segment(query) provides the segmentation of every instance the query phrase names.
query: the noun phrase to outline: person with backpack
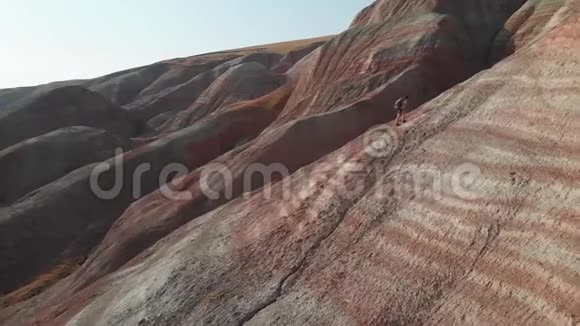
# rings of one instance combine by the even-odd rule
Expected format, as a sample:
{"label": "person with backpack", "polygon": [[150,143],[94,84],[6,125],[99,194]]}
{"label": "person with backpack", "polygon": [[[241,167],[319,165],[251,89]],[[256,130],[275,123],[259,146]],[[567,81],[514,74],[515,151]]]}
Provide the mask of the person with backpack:
{"label": "person with backpack", "polygon": [[395,119],[396,126],[400,126],[401,124],[406,122],[405,114],[405,110],[408,102],[409,96],[405,96],[400,98],[395,102],[394,107],[394,108],[397,112],[396,121]]}

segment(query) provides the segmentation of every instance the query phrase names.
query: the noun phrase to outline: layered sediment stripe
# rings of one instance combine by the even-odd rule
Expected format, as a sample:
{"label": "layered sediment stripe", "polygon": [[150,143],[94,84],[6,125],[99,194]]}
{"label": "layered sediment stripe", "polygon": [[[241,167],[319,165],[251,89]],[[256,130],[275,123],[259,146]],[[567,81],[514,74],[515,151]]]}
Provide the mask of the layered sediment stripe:
{"label": "layered sediment stripe", "polygon": [[[498,270],[499,265],[487,268],[479,266],[480,272],[474,271],[469,280],[465,281],[465,287],[461,288],[458,292],[485,306],[489,310],[501,313],[503,309],[508,309],[512,316],[501,316],[506,320],[526,320],[521,316],[526,314],[535,315],[535,319],[543,319],[558,324],[558,320],[562,322],[569,320],[569,316],[565,311],[573,311],[577,307],[573,301],[563,299],[573,294],[570,289],[560,292],[551,292],[551,286],[545,283],[545,279],[529,277],[522,269],[508,270]],[[496,302],[492,302],[491,298],[496,298]]]}
{"label": "layered sediment stripe", "polygon": [[[466,50],[469,40],[465,32],[459,24],[454,23],[451,17],[438,14],[426,14],[404,23],[388,22],[381,25],[373,25],[352,29],[340,35],[320,48],[315,58],[308,62],[309,69],[303,67],[304,73],[299,80],[296,89],[287,106],[273,126],[276,127],[288,121],[306,116],[339,109],[344,105],[356,100],[362,96],[378,89],[390,81],[400,78],[401,73],[407,71],[405,78],[409,85],[401,85],[399,92],[408,92],[412,97],[412,105],[416,106],[467,77],[474,71]],[[391,101],[385,98],[385,111],[390,108],[396,98]]]}
{"label": "layered sediment stripe", "polygon": [[532,325],[544,325],[548,324],[565,325],[571,321],[569,317],[559,312],[546,313],[535,307],[543,303],[531,303],[525,298],[529,298],[525,292],[518,289],[514,289],[511,285],[498,282],[486,277],[484,281],[465,283],[458,287],[454,293],[445,299],[447,304],[437,310],[425,324],[429,325],[452,324],[459,325],[468,321],[478,324],[488,322],[492,325],[505,324],[510,323]]}
{"label": "layered sediment stripe", "polygon": [[566,5],[566,0],[537,0],[533,1],[526,1],[522,6],[505,24],[505,29],[501,31],[496,35],[492,49],[491,56],[491,60],[498,60],[503,58],[532,44],[559,22],[555,22],[554,19],[559,19],[557,13]]}
{"label": "layered sediment stripe", "polygon": [[[406,306],[410,315],[416,302],[395,289],[411,280],[419,284],[433,284],[434,274],[442,273],[452,276],[437,304],[432,321],[466,321],[492,320],[496,323],[516,322],[533,323],[569,323],[578,309],[578,288],[575,231],[565,230],[578,208],[574,205],[576,198],[571,195],[578,183],[574,176],[580,166],[575,136],[577,108],[565,102],[570,100],[569,89],[554,87],[545,90],[555,96],[551,107],[542,106],[534,111],[536,127],[530,126],[531,118],[526,117],[525,103],[533,106],[536,99],[519,90],[517,80],[511,82],[507,74],[497,79],[505,81],[504,91],[495,93],[493,97],[503,99],[484,102],[467,117],[459,121],[425,144],[417,155],[407,155],[410,162],[419,160],[427,165],[436,164],[442,168],[458,163],[469,162],[482,168],[484,180],[477,184],[477,201],[467,201],[452,197],[434,201],[406,199],[400,204],[401,208],[387,218],[378,232],[369,235],[352,247],[349,252],[371,257],[392,256],[383,267],[390,272],[388,277],[367,276],[363,284],[349,287],[355,291],[381,289],[387,298],[397,292],[396,301],[386,308],[380,300],[364,310],[356,302],[349,305],[354,318],[358,317],[365,322],[373,321],[371,310],[383,308],[394,321],[398,305]],[[478,226],[472,249],[476,255],[468,256],[465,246],[465,232],[445,233],[450,228],[431,223],[430,211],[412,211],[415,204],[424,209],[426,202],[432,207],[444,208],[447,217],[461,225],[472,216],[470,212],[480,212],[486,216],[486,221],[476,220],[473,226]],[[309,274],[311,286],[315,287],[320,276],[338,266],[338,262],[322,270],[314,270]],[[563,80],[570,80],[576,71],[552,67]],[[565,223],[537,232],[529,230],[540,222],[548,224]],[[348,274],[354,275],[359,268],[350,261]],[[427,292],[416,295],[428,301],[430,297]],[[455,201],[463,210],[447,206]],[[283,309],[283,303],[268,310]],[[368,318],[361,318],[361,312],[369,313]],[[551,126],[550,121],[560,122],[557,127]],[[361,265],[373,274],[367,263]],[[408,218],[409,210],[417,215]],[[382,281],[394,282],[385,287]],[[429,276],[425,269],[434,272]]]}

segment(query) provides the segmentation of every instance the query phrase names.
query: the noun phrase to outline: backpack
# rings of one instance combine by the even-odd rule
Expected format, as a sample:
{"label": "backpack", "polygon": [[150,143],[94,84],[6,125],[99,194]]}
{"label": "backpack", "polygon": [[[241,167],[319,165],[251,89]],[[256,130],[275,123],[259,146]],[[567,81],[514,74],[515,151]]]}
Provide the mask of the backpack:
{"label": "backpack", "polygon": [[397,111],[401,111],[403,109],[403,105],[405,100],[402,98],[400,98],[395,102],[394,107]]}

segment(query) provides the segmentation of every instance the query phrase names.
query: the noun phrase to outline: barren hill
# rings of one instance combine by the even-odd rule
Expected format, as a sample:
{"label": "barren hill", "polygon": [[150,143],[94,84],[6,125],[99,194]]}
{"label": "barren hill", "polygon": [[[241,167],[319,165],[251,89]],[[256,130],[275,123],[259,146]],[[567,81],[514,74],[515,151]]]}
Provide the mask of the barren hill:
{"label": "barren hill", "polygon": [[[576,0],[483,1],[479,0],[378,0],[357,15],[348,29],[337,36],[174,59],[90,80],[62,82],[30,88],[0,91],[1,165],[6,167],[0,189],[0,323],[8,325],[481,325],[577,325],[580,321],[580,3]],[[404,94],[409,96],[407,123],[395,127],[393,103]]]}

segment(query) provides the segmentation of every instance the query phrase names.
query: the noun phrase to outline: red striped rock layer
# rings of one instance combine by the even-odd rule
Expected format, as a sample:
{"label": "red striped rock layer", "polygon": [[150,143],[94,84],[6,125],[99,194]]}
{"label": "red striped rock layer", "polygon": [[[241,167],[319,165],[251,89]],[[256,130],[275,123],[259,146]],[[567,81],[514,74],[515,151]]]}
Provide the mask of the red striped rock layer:
{"label": "red striped rock layer", "polygon": [[379,1],[361,13],[362,17],[353,27],[322,46],[300,63],[298,69],[304,73],[297,80],[297,87],[287,106],[277,121],[276,126],[293,119],[337,109],[342,105],[349,104],[406,72],[415,71],[414,79],[407,85],[402,85],[401,90],[385,103],[384,109],[389,110],[392,102],[402,95],[410,95],[410,107],[416,107],[470,76],[487,65],[490,40],[502,27],[504,23],[519,5],[520,1],[507,1],[503,5],[495,4],[484,5],[477,1],[452,2],[448,1],[431,2],[423,1],[392,1]]}
{"label": "red striped rock layer", "polygon": [[[444,50],[435,50],[435,55],[425,51],[425,59],[414,63],[412,67],[391,77],[373,91],[367,90],[359,100],[346,106],[336,107],[333,112],[291,121],[276,128],[271,128],[257,140],[248,146],[222,156],[216,162],[227,165],[232,172],[233,184],[233,191],[227,200],[210,200],[200,190],[199,178],[202,170],[194,172],[180,187],[191,196],[187,202],[176,202],[169,198],[165,198],[159,191],[136,203],[121,218],[100,248],[84,267],[73,277],[77,280],[74,289],[81,287],[119,267],[149,245],[155,237],[162,237],[190,220],[222,205],[230,199],[235,198],[248,189],[242,186],[245,179],[244,171],[253,164],[283,164],[291,172],[318,159],[329,152],[338,148],[356,137],[375,124],[394,118],[394,111],[384,107],[386,103],[392,103],[405,88],[419,87],[417,80],[427,85],[441,79],[440,75],[451,70],[437,60]],[[429,29],[435,29],[441,39],[445,39],[447,31],[454,28],[448,26],[445,18],[436,15],[425,19],[435,22]],[[223,195],[228,189],[211,177],[208,183],[217,188],[213,189]],[[390,51],[386,42],[384,51],[376,55],[380,60],[389,60]],[[440,72],[429,75],[422,68],[433,69]],[[251,190],[261,187],[262,180],[252,184]],[[457,74],[465,74],[464,68],[456,68]],[[400,36],[398,30],[394,30],[392,37]],[[420,41],[408,45],[412,50]],[[132,233],[131,237],[119,236],[128,232]],[[418,26],[425,29],[425,23],[421,22]],[[327,76],[334,79],[339,73]],[[340,38],[334,41],[338,44],[344,39]],[[291,151],[300,147],[300,152]],[[151,228],[161,232],[150,232]],[[135,228],[136,222],[141,228]],[[437,92],[445,88],[441,87]]]}
{"label": "red striped rock layer", "polygon": [[217,79],[186,109],[178,113],[176,117],[159,128],[166,132],[175,131],[192,124],[200,120],[214,111],[227,109],[228,106],[241,101],[255,99],[265,95],[271,92],[285,84],[285,79],[283,75],[271,73],[264,65],[254,62],[251,62],[238,65],[232,67]]}
{"label": "red striped rock layer", "polygon": [[[282,200],[283,182],[273,187],[274,198],[265,198],[261,192],[234,201],[178,229],[117,272],[106,277],[36,317],[39,322],[90,324],[265,324],[491,324],[575,324],[580,311],[578,265],[580,198],[577,175],[580,168],[578,93],[580,50],[580,16],[575,12],[533,46],[437,97],[419,110],[416,119],[398,133],[399,139],[381,158],[369,156],[360,138],[289,177],[293,200]],[[465,180],[468,193],[457,192],[446,178],[439,197],[429,191],[434,183],[419,183],[419,191],[393,187],[398,175],[430,171],[452,176],[467,164],[480,170],[480,176]],[[363,166],[358,173],[344,169],[345,163]],[[341,185],[358,190],[347,194]]]}
{"label": "red striped rock layer", "polygon": [[[156,114],[158,110],[178,110],[190,104],[207,88],[204,98],[197,103],[202,116],[231,104],[228,111],[220,111],[191,128],[186,128],[162,138],[135,141],[141,147],[121,155],[124,162],[108,161],[114,166],[101,176],[101,182],[111,186],[121,170],[123,185],[118,196],[109,201],[100,200],[90,191],[91,176],[94,166],[88,166],[71,174],[71,170],[82,167],[73,162],[93,163],[88,157],[78,158],[80,151],[67,152],[66,162],[74,165],[29,171],[21,169],[19,178],[26,174],[33,179],[25,181],[32,185],[25,189],[0,189],[0,205],[5,206],[30,191],[34,191],[30,196],[0,211],[0,255],[5,262],[1,268],[4,276],[0,282],[0,293],[4,294],[36,278],[40,278],[70,259],[84,258],[131,202],[159,188],[159,171],[169,163],[180,163],[194,169],[256,136],[273,121],[287,100],[291,87],[282,88],[255,102],[232,104],[243,99],[253,99],[282,85],[284,76],[268,71],[284,56],[275,53],[261,52],[237,57],[223,56],[228,59],[173,61],[116,73],[89,81],[78,81],[91,87],[101,84],[103,90],[110,89],[123,96],[123,103],[132,102],[127,106],[139,120]],[[100,95],[78,86],[59,87],[55,84],[26,89],[29,96],[15,105],[0,118],[5,136],[1,138],[7,145],[68,125],[90,125],[100,126],[122,135],[133,135],[138,127],[123,108],[108,102]],[[135,193],[135,183],[131,179],[137,169],[148,165],[152,168],[141,176],[141,188]],[[67,148],[47,144],[45,156],[58,155]],[[39,160],[33,153],[31,159],[35,167]],[[54,87],[56,88],[43,95],[42,90]],[[1,187],[10,187],[11,179],[6,179],[7,183]],[[111,95],[113,101],[120,102],[119,98]],[[11,90],[0,95],[6,95],[17,90]],[[44,178],[38,183],[36,175]],[[18,162],[6,161],[9,166]],[[293,56],[305,55],[304,51]],[[148,78],[139,79],[144,73]],[[40,289],[32,288],[31,294]],[[21,168],[29,169],[29,163]]]}
{"label": "red striped rock layer", "polygon": [[[157,191],[133,204],[119,219],[88,261],[73,277],[74,283],[69,290],[73,292],[112,272],[133,258],[152,244],[189,221],[215,209],[246,192],[258,189],[268,182],[257,175],[252,176],[251,183],[247,182],[247,171],[258,164],[264,166],[283,164],[288,173],[292,173],[346,143],[374,124],[377,117],[376,108],[371,101],[358,103],[331,114],[317,116],[293,122],[264,134],[255,141],[251,142],[221,156],[209,164],[192,172],[175,187],[179,190],[179,199],[169,198],[161,191]],[[204,174],[213,166],[220,166],[220,169],[227,168],[231,176],[231,183],[225,184],[220,174]],[[209,198],[203,187],[209,187],[219,198]],[[301,148],[299,155],[288,148]],[[383,114],[384,120],[393,118]],[[262,107],[270,107],[271,104],[264,103]],[[274,181],[280,178],[279,174],[274,176]],[[191,148],[195,152],[201,148]]]}
{"label": "red striped rock layer", "polygon": [[[155,87],[151,90],[147,89],[140,93],[138,98],[126,107],[144,121],[148,121],[156,129],[179,112],[193,106],[200,96],[208,97],[209,93],[216,97],[216,89],[223,91],[223,96],[227,98],[227,92],[232,90],[223,87],[228,80],[232,83],[232,76],[227,72],[235,66],[242,65],[260,64],[269,70],[283,56],[275,53],[263,52],[265,53],[255,53],[244,56],[231,58],[227,60],[213,61],[199,65],[181,67],[177,66],[173,70],[163,75],[154,83]],[[159,120],[162,115],[166,116],[161,123],[152,123],[151,119]],[[185,80],[179,82],[175,81],[178,77]],[[231,76],[221,76],[226,73]],[[249,75],[247,81],[252,81]],[[238,73],[237,79],[241,79]],[[169,77],[165,78],[169,73]]]}
{"label": "red striped rock layer", "polygon": [[351,26],[357,26],[384,22],[388,20],[397,20],[409,15],[420,14],[427,12],[435,12],[454,13],[463,12],[468,14],[463,17],[457,17],[469,24],[493,24],[492,20],[497,17],[498,11],[506,13],[511,10],[515,10],[525,2],[517,0],[500,1],[492,0],[481,1],[469,0],[460,2],[452,0],[412,0],[408,1],[396,0],[375,0],[374,2],[359,13],[352,22]]}
{"label": "red striped rock layer", "polygon": [[494,61],[498,61],[531,43],[539,39],[545,33],[556,27],[571,14],[571,8],[573,1],[565,0],[541,0],[539,1],[528,1],[507,21],[503,30],[498,33],[495,39],[490,59]]}
{"label": "red striped rock layer", "polygon": [[[373,125],[393,118],[394,113],[389,107],[401,93],[410,90],[414,91],[413,105],[437,94],[468,75],[471,69],[468,64],[460,65],[468,59],[461,56],[461,48],[466,40],[461,26],[457,25],[451,17],[428,13],[416,21],[405,24],[383,25],[348,31],[320,49],[304,62],[297,72],[290,72],[292,82],[298,84],[289,101],[295,100],[303,94],[312,94],[316,89],[307,86],[319,87],[318,94],[310,105],[311,109],[319,99],[321,108],[303,111],[291,102],[286,105],[284,111],[273,127],[254,143],[219,158],[218,162],[225,163],[232,171],[234,182],[232,195],[227,199],[237,198],[245,189],[241,185],[244,181],[244,172],[247,167],[256,163],[266,164],[275,163],[283,164],[292,172],[303,166],[312,162],[356,137]],[[193,194],[187,203],[177,203],[164,197],[158,192],[140,201],[119,220],[120,231],[131,225],[133,237],[123,237],[114,232],[108,237],[115,245],[106,242],[101,248],[113,248],[93,256],[89,264],[74,276],[84,285],[114,270],[143,250],[157,237],[162,237],[184,223],[227,202],[227,200],[209,200],[199,189],[200,171],[193,172],[182,188]],[[238,80],[236,72],[245,66],[236,66],[231,73],[225,74],[212,84],[222,90],[226,80]],[[329,114],[304,118],[281,125],[285,121],[324,112],[327,105]],[[365,47],[365,38],[376,34],[377,40]],[[203,146],[191,150],[196,154],[210,148]],[[343,95],[352,103],[340,107]],[[354,85],[350,95],[343,87],[350,84]],[[214,100],[216,93],[211,85],[209,98]],[[196,105],[194,110],[183,112],[188,115],[204,107]],[[144,228],[132,228],[138,221]],[[163,230],[152,235],[149,229]],[[222,194],[227,190],[222,187],[216,190]],[[299,155],[289,149],[300,148]],[[367,48],[368,52],[359,53],[362,48]],[[252,70],[260,65],[251,63]],[[251,191],[262,184],[257,182]],[[406,53],[414,53],[406,57],[400,57]],[[158,217],[159,212],[163,212],[163,218]],[[212,179],[211,184],[220,184]],[[153,210],[143,208],[158,207]]]}
{"label": "red striped rock layer", "polygon": [[[125,153],[107,161],[103,172],[97,180],[102,189],[111,189],[118,185],[118,194],[107,200],[96,196],[92,189],[94,165],[85,166],[45,186],[0,212],[0,257],[5,263],[0,266],[0,272],[8,277],[0,279],[0,291],[4,292],[15,289],[59,264],[64,260],[81,256],[85,257],[101,240],[111,225],[132,202],[161,187],[160,172],[169,164],[182,164],[193,170],[207,163],[218,156],[235,148],[241,139],[249,140],[255,137],[274,120],[284,104],[290,89],[283,88],[276,92],[278,98],[269,102],[268,96],[264,100],[239,105],[230,110],[213,116],[195,125]],[[274,106],[266,107],[261,105],[269,104]],[[134,182],[136,174],[139,182]]]}
{"label": "red striped rock layer", "polygon": [[[360,30],[349,31],[315,54],[315,69],[308,70],[308,64],[304,68],[307,73],[297,77],[300,91],[294,92],[294,99],[306,94],[311,94],[318,86],[327,93],[315,96],[320,102],[305,103],[311,106],[320,104],[321,108],[305,112],[291,104],[286,107],[287,114],[283,115],[278,124],[293,118],[340,109],[336,114],[291,123],[278,129],[274,129],[252,147],[229,159],[235,163],[236,183],[243,181],[241,174],[248,165],[258,162],[263,163],[279,162],[291,167],[291,171],[311,162],[355,137],[372,125],[392,118],[392,110],[383,107],[385,103],[393,103],[397,96],[409,89],[416,92],[413,97],[414,106],[467,77],[474,68],[468,63],[468,52],[463,49],[467,43],[465,31],[450,15],[426,14],[412,23],[400,24],[396,21],[385,25],[366,27]],[[91,259],[96,262],[97,269],[89,268],[92,272],[87,275],[80,274],[83,284],[94,279],[94,275],[102,275],[112,270],[107,261],[113,261],[112,266],[118,266],[151,242],[147,232],[137,232],[137,248],[130,241],[125,243],[132,253],[128,254],[123,250],[124,246],[117,246],[117,252]],[[214,208],[224,202],[208,202],[196,191],[197,183],[193,181],[193,192],[198,195],[184,208],[170,209],[174,202],[166,201],[161,206],[169,205],[167,218],[160,221],[168,221],[164,228],[168,232],[194,217],[184,218],[182,212],[194,208],[198,215]],[[135,219],[142,220],[146,217],[129,214],[122,220],[125,225],[132,225]],[[311,148],[298,156],[287,152],[286,148],[305,147]],[[209,146],[201,146],[193,152],[207,154]],[[363,42],[373,35],[377,38],[370,45]],[[343,108],[339,104],[356,100],[360,100]],[[305,135],[312,135],[318,141],[312,142]],[[228,79],[226,75],[212,84],[221,85],[218,81]],[[148,201],[137,204],[149,207]],[[365,53],[360,55],[360,49],[365,49]],[[156,222],[152,214],[150,222]]]}

